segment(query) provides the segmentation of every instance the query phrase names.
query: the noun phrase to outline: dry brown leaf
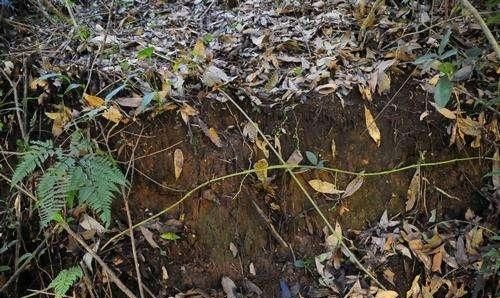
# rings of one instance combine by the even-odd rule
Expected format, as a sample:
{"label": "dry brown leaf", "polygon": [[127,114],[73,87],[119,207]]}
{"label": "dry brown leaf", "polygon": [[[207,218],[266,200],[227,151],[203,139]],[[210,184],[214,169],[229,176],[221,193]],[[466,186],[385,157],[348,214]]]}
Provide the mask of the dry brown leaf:
{"label": "dry brown leaf", "polygon": [[183,153],[181,149],[176,149],[174,152],[174,174],[176,179],[178,179],[180,176],[183,168],[184,158]]}
{"label": "dry brown leaf", "polygon": [[341,198],[345,198],[350,196],[356,192],[358,190],[359,190],[362,185],[364,181],[364,177],[362,176],[358,176],[352,180],[347,186]]}
{"label": "dry brown leaf", "polygon": [[381,135],[380,131],[375,122],[374,118],[369,110],[366,106],[364,106],[364,110],[366,126],[370,135],[377,145],[378,146],[380,146],[381,142]]}
{"label": "dry brown leaf", "polygon": [[443,260],[443,256],[442,249],[441,249],[433,256],[432,260],[432,264],[431,271],[434,272],[441,272],[441,265]]}
{"label": "dry brown leaf", "polygon": [[155,241],[153,237],[153,233],[148,229],[142,226],[139,227],[139,228],[142,234],[148,243],[154,248],[159,248],[159,246]]}
{"label": "dry brown leaf", "polygon": [[191,116],[195,116],[199,114],[198,111],[189,105],[187,104],[183,104],[183,105],[179,110],[180,113],[182,118],[185,123],[188,123],[189,119]]}
{"label": "dry brown leaf", "polygon": [[393,298],[398,297],[398,296],[397,292],[389,290],[378,290],[375,296],[375,298]]}
{"label": "dry brown leaf", "polygon": [[266,158],[269,158],[269,150],[267,148],[268,143],[257,138],[255,141],[255,145],[261,150]]}
{"label": "dry brown leaf", "polygon": [[102,115],[104,118],[115,123],[119,123],[122,120],[123,116],[119,110],[116,107],[112,106],[108,108]]}
{"label": "dry brown leaf", "polygon": [[336,144],[334,139],[332,137],[331,145],[332,159],[335,159],[336,155]]}
{"label": "dry brown leaf", "polygon": [[290,156],[286,162],[288,164],[298,165],[303,159],[303,157],[301,153],[297,148]]}
{"label": "dry brown leaf", "polygon": [[100,107],[104,105],[105,101],[101,98],[97,96],[90,95],[85,93],[83,96],[84,99],[87,105],[91,107]]}
{"label": "dry brown leaf", "polygon": [[413,280],[411,288],[407,291],[406,296],[408,298],[416,298],[420,297],[421,290],[420,287],[419,283],[420,275],[416,275],[418,276],[415,276],[414,280]]}
{"label": "dry brown leaf", "polygon": [[481,135],[482,127],[480,123],[469,118],[457,118],[457,124],[459,131],[466,135],[473,136],[479,136]]}
{"label": "dry brown leaf", "polygon": [[390,90],[391,80],[389,76],[384,72],[383,72],[379,74],[378,86],[377,84],[378,90],[377,88],[379,95],[380,95],[389,90]]}
{"label": "dry brown leaf", "polygon": [[371,102],[372,100],[372,96],[371,89],[367,86],[363,86],[359,85],[358,87],[359,91],[363,98],[363,99],[367,100]]}
{"label": "dry brown leaf", "polygon": [[337,189],[336,188],[334,184],[324,181],[318,179],[315,179],[308,181],[309,185],[316,191],[321,193],[332,194],[340,194],[344,192],[344,191]]}
{"label": "dry brown leaf", "polygon": [[261,159],[254,164],[254,170],[256,171],[255,173],[260,182],[261,182],[264,184],[268,183],[267,182],[267,179],[268,163],[266,159]]}
{"label": "dry brown leaf", "polygon": [[414,175],[413,176],[407,191],[406,211],[408,211],[412,209],[413,208],[420,193],[420,168],[417,168]]}
{"label": "dry brown leaf", "polygon": [[63,131],[64,126],[72,119],[72,115],[71,110],[63,105],[58,105],[59,111],[57,112],[47,112],[45,113],[47,117],[53,120],[52,131],[53,135],[55,136],[59,136]]}
{"label": "dry brown leaf", "polygon": [[394,280],[395,274],[391,269],[387,268],[383,271],[383,275],[386,280],[390,282],[393,286],[395,285]]}
{"label": "dry brown leaf", "polygon": [[212,142],[212,143],[218,147],[222,147],[222,143],[220,138],[215,128],[212,127],[208,129],[207,135]]}

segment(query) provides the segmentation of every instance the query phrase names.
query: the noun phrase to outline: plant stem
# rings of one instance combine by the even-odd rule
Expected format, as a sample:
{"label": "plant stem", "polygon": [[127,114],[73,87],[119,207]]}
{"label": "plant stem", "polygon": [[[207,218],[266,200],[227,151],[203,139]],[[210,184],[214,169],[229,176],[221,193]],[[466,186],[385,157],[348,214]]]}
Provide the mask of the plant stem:
{"label": "plant stem", "polygon": [[461,0],[461,1],[463,5],[473,16],[479,24],[487,39],[496,53],[497,60],[499,60],[500,62],[500,48],[496,39],[491,32],[478,11],[468,0]]}

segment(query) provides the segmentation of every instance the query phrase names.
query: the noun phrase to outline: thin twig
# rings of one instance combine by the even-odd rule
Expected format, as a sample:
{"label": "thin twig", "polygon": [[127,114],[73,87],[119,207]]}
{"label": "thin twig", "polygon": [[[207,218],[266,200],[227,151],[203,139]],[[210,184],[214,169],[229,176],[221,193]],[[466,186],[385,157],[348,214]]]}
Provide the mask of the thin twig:
{"label": "thin twig", "polygon": [[[18,124],[21,132],[22,139],[27,143],[28,141],[28,137],[26,131],[25,124],[24,126],[25,121],[23,116],[21,116],[21,109],[19,101],[19,99],[17,91],[17,84],[14,84],[13,82],[10,78],[5,72],[2,68],[0,68],[0,72],[3,75],[10,85],[13,91],[14,102],[16,111],[16,115],[18,120]],[[23,111],[23,114],[25,117],[24,113],[27,111]]]}
{"label": "thin twig", "polygon": [[130,291],[121,281],[111,268],[103,261],[85,241],[70,228],[66,222],[61,222],[60,224],[67,233],[73,238],[93,257],[101,266],[108,276],[125,295],[130,298],[137,298],[137,296]]}
{"label": "thin twig", "polygon": [[287,249],[290,248],[289,246],[284,240],[278,232],[272,223],[272,221],[266,216],[264,212],[253,199],[252,203],[254,207],[262,219],[263,219],[271,233],[271,234],[278,242],[282,246]]}

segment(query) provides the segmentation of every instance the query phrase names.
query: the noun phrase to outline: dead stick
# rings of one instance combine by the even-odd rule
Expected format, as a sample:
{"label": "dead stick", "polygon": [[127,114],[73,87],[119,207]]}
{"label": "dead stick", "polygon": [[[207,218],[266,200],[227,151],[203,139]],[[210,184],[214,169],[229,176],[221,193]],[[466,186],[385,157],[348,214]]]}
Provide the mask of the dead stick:
{"label": "dead stick", "polygon": [[132,298],[137,298],[137,296],[128,289],[106,263],[93,251],[91,247],[87,245],[82,238],[75,233],[65,222],[62,222],[61,225],[66,232],[71,236],[91,255],[101,266],[111,279],[116,285],[127,297]]}
{"label": "dead stick", "polygon": [[479,24],[486,37],[493,48],[496,54],[497,59],[500,60],[500,48],[495,38],[484,21],[475,7],[467,0],[461,0],[461,1],[464,6],[473,16]]}
{"label": "dead stick", "polygon": [[[21,116],[21,108],[19,103],[19,99],[17,91],[17,84],[14,84],[13,82],[7,74],[2,68],[0,68],[0,72],[3,75],[10,85],[13,91],[14,102],[15,106],[16,114],[18,120],[18,124],[21,132],[22,139],[27,143],[28,141],[28,137],[26,133],[26,129],[24,125],[25,121],[24,120],[24,116],[26,115]],[[24,114],[27,111],[23,111]]]}
{"label": "dead stick", "polygon": [[265,214],[263,211],[253,199],[252,203],[255,208],[260,216],[265,222],[273,237],[285,248],[289,248],[289,246],[280,235],[275,228],[271,221]]}

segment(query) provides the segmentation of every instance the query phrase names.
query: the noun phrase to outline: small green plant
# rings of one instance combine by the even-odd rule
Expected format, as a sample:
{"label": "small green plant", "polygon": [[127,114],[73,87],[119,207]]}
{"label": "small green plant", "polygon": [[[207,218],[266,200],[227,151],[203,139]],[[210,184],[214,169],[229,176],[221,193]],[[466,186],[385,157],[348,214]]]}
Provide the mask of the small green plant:
{"label": "small green plant", "polygon": [[70,268],[63,270],[55,277],[49,285],[48,288],[54,290],[55,297],[57,298],[65,296],[65,295],[70,288],[72,286],[83,276],[83,272],[80,266],[75,266]]}
{"label": "small green plant", "polygon": [[84,138],[79,132],[75,132],[71,137],[70,149],[55,148],[50,140],[44,142],[36,141],[31,144],[14,171],[12,178],[12,186],[18,184],[37,169],[43,169],[48,160],[52,158],[52,165],[46,169],[36,185],[37,206],[39,213],[40,223],[43,228],[62,212],[65,206],[73,207],[76,199],[79,205],[86,204],[97,213],[102,221],[109,227],[111,220],[111,204],[120,186],[126,186],[126,179],[111,157],[98,150],[91,142]]}
{"label": "small green plant", "polygon": [[441,41],[437,52],[422,56],[416,59],[414,63],[421,66],[426,72],[433,66],[437,66],[440,72],[440,76],[435,88],[434,95],[434,99],[437,107],[445,107],[451,97],[451,95],[453,88],[452,78],[455,71],[455,63],[447,62],[445,60],[456,55],[458,51],[455,49],[445,50],[449,42],[452,30],[448,29]]}
{"label": "small green plant", "polygon": [[320,167],[324,167],[325,160],[320,160],[316,154],[310,151],[306,151],[305,153],[307,159],[311,165]]}
{"label": "small green plant", "polygon": [[153,46],[149,46],[142,49],[137,52],[137,58],[141,60],[146,59],[151,59],[154,53],[154,48]]}

